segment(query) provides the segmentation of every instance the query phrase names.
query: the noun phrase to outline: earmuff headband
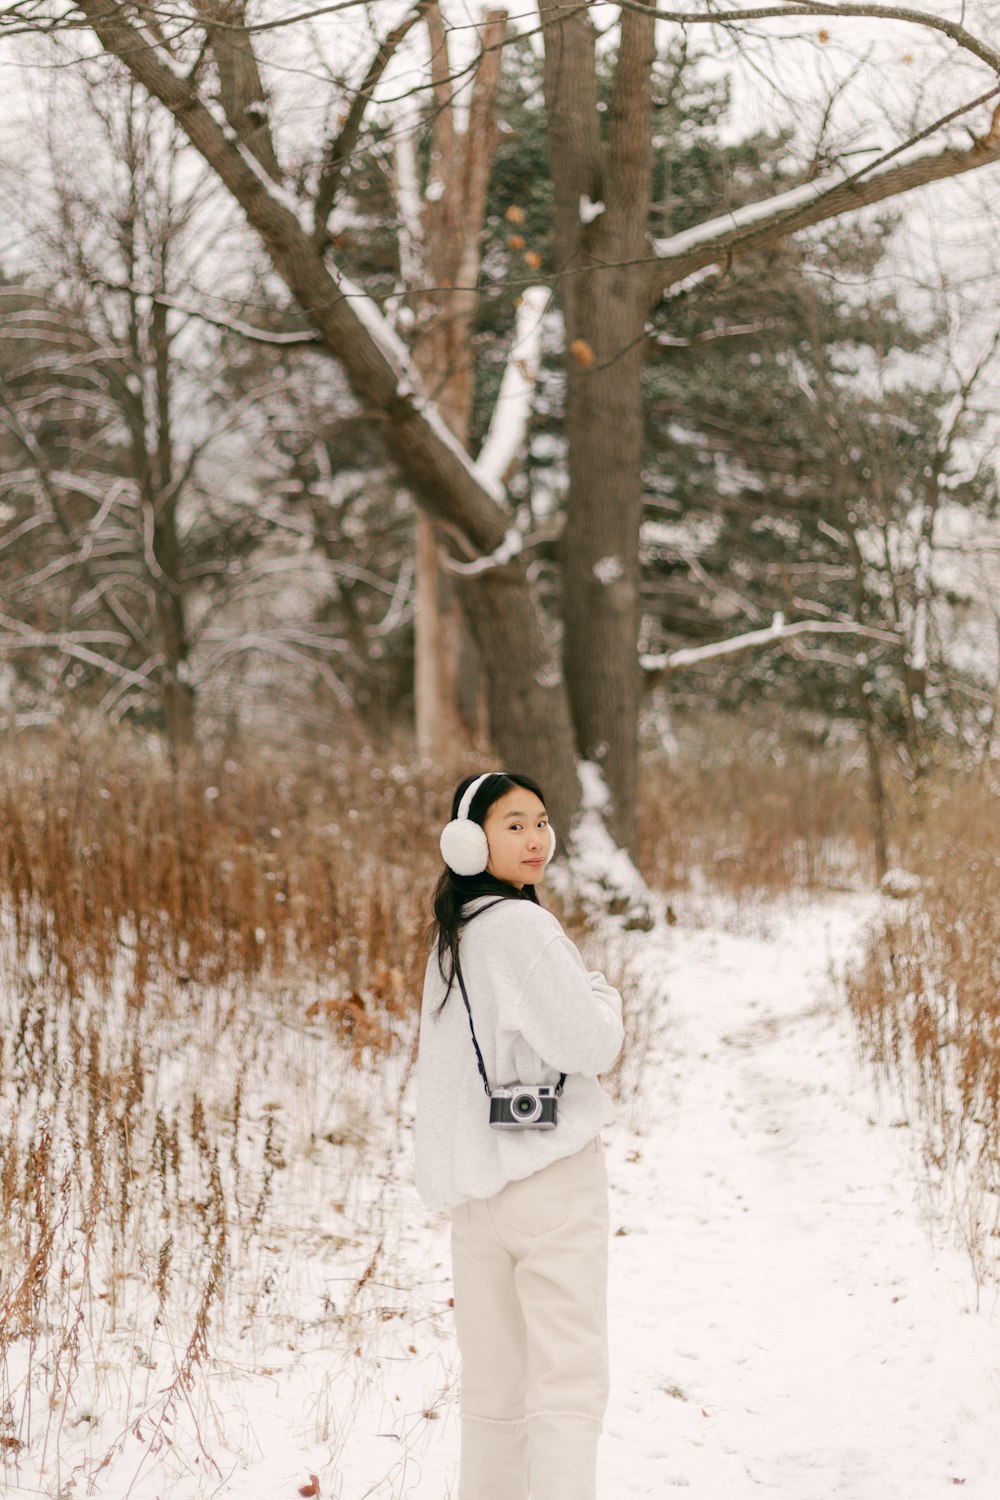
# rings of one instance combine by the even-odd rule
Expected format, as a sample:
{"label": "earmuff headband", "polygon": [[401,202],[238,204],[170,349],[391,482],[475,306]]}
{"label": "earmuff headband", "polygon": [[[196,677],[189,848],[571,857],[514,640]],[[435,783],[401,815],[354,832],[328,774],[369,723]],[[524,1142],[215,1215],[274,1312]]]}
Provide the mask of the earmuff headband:
{"label": "earmuff headband", "polygon": [[477,791],[490,777],[507,773],[496,771],[490,771],[475,778],[466,789],[460,801],[456,814],[456,819],[468,819],[472,802]]}

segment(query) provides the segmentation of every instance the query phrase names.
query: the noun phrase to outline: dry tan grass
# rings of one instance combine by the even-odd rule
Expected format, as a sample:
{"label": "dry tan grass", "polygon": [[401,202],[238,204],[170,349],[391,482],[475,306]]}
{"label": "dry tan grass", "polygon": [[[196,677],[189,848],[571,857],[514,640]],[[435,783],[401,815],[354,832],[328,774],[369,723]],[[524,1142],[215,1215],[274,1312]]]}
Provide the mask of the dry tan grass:
{"label": "dry tan grass", "polygon": [[850,977],[849,992],[864,1046],[920,1136],[931,1180],[945,1192],[951,1216],[980,1273],[995,1273],[1000,1262],[1000,787],[993,767],[937,774],[912,812],[902,857],[923,882],[919,896],[892,905],[874,931],[865,960]]}
{"label": "dry tan grass", "polygon": [[[0,892],[12,917],[20,961],[32,950],[51,984],[72,995],[81,975],[105,981],[126,945],[133,955],[132,1003],[141,1008],[166,974],[182,983],[215,984],[234,976],[336,974],[351,1004],[337,1021],[345,1035],[378,1040],[368,1029],[375,1009],[392,1012],[420,976],[428,891],[437,871],[436,832],[451,786],[440,774],[367,753],[343,756],[320,746],[287,754],[262,748],[213,763],[194,761],[178,775],[148,744],[120,733],[82,747],[39,738],[7,753],[0,769]],[[734,890],[836,884],[866,865],[869,836],[863,779],[835,757],[764,734],[738,738],[711,732],[675,765],[655,757],[643,765],[639,861],[651,884],[666,891],[689,882],[693,873]]]}
{"label": "dry tan grass", "polygon": [[[422,976],[427,895],[437,864],[426,830],[439,822],[440,792],[422,772],[359,756],[349,763],[319,749],[295,761],[273,750],[172,771],[168,761],[125,735],[75,748],[41,739],[7,754],[0,771],[0,963],[3,967],[0,1090],[0,1447],[13,1461],[28,1450],[59,1454],[63,1425],[84,1422],[105,1358],[93,1350],[132,1327],[142,1368],[158,1370],[154,1396],[134,1396],[151,1377],[125,1380],[119,1405],[151,1451],[164,1442],[205,1356],[213,1319],[253,1316],[269,1294],[268,1245],[306,1234],[330,1240],[321,1220],[339,1203],[348,1247],[357,1238],[351,1227],[371,1210],[352,1203],[361,1155],[384,1131],[409,1063],[414,1005]],[[379,1092],[369,1080],[376,1065],[395,1081]],[[349,1278],[354,1251],[340,1252]]]}
{"label": "dry tan grass", "polygon": [[694,879],[735,894],[754,891],[775,892],[854,885],[872,879],[871,823],[865,774],[854,755],[769,727],[709,721],[694,723],[683,735],[679,754],[669,760],[655,753],[645,758],[641,771],[639,863],[649,883],[667,892],[688,886]]}
{"label": "dry tan grass", "polygon": [[57,743],[41,741],[6,759],[0,773],[0,888],[14,920],[20,958],[33,949],[50,983],[71,995],[83,975],[106,981],[126,945],[133,955],[132,1003],[140,1009],[166,975],[182,983],[216,984],[236,975],[335,974],[352,1003],[338,1021],[346,1034],[367,1042],[375,1008],[393,1011],[416,980],[425,914],[424,893],[435,872],[433,842],[426,834],[440,816],[440,788],[417,769],[400,772],[373,757],[347,761],[319,749],[290,763],[276,750],[213,764],[193,762],[175,777],[164,757],[121,735],[69,753]]}

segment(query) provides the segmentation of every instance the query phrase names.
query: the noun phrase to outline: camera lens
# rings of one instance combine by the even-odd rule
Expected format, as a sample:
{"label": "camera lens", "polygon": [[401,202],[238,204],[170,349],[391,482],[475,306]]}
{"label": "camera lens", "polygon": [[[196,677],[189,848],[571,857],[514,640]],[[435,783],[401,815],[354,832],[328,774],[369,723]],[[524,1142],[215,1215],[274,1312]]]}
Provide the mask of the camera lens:
{"label": "camera lens", "polygon": [[535,1096],[529,1093],[514,1096],[510,1106],[512,1115],[522,1122],[530,1120],[540,1113],[540,1105]]}

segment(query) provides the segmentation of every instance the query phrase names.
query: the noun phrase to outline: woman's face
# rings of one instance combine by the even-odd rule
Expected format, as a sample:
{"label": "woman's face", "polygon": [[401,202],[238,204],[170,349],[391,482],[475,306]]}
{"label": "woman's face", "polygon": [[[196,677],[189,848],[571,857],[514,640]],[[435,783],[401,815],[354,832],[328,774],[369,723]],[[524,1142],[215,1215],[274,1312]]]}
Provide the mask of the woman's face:
{"label": "woman's face", "polygon": [[543,876],[551,842],[547,815],[543,804],[534,792],[518,786],[497,799],[489,809],[484,825],[489,847],[487,871],[495,877],[519,888],[537,882]]}

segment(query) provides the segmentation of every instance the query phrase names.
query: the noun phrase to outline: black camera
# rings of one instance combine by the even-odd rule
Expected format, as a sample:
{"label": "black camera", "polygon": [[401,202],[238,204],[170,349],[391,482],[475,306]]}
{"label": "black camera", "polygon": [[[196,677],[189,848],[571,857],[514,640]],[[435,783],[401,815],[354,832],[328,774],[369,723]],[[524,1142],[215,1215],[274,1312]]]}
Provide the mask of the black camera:
{"label": "black camera", "polygon": [[490,1126],[500,1129],[550,1129],[556,1126],[557,1097],[555,1088],[551,1086],[532,1085],[516,1082],[493,1089],[490,1099]]}

